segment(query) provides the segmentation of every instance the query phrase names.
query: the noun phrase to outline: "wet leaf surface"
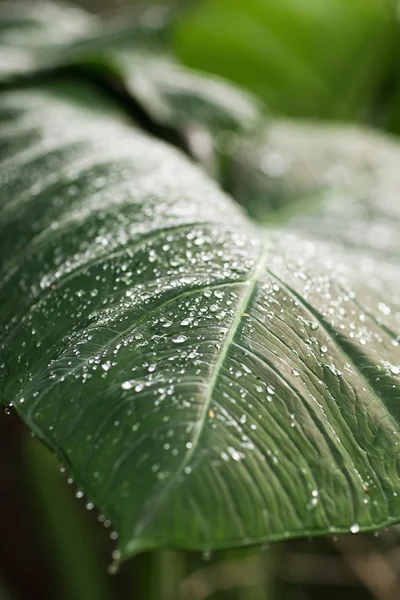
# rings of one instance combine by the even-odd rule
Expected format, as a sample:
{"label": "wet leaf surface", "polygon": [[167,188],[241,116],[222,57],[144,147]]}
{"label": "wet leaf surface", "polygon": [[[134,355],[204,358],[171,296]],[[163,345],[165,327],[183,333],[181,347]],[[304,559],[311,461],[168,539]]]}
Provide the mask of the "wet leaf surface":
{"label": "wet leaf surface", "polygon": [[[13,402],[20,416],[66,465],[85,497],[105,514],[120,537],[116,560],[142,549],[166,546],[206,549],[248,545],[290,537],[377,529],[400,519],[399,449],[400,329],[398,261],[388,261],[369,244],[366,256],[335,238],[332,246],[307,233],[257,229],[230,197],[177,150],[140,132],[100,91],[86,85],[56,84],[5,92],[0,97],[1,144],[0,291],[2,402]],[[368,208],[372,221],[382,208],[378,200]],[[352,220],[343,214],[343,229]]]}

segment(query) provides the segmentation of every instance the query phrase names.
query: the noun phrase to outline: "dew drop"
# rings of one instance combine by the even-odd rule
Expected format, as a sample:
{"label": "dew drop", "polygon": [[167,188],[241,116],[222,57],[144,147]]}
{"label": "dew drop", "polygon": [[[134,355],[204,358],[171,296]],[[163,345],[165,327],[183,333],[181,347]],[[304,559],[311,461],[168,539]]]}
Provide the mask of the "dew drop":
{"label": "dew drop", "polygon": [[378,308],[382,314],[386,315],[386,316],[390,314],[391,312],[391,310],[389,306],[382,302],[381,301],[378,305]]}
{"label": "dew drop", "polygon": [[183,335],[179,335],[177,336],[172,338],[172,342],[178,344],[184,343],[188,338],[186,338],[188,337]]}

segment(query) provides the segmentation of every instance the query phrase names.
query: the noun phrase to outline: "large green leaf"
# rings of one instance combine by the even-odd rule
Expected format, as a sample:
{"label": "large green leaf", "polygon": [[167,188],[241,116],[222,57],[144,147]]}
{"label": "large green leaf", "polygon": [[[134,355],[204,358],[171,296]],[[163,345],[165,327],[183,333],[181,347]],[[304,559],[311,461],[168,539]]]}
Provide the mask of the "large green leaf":
{"label": "large green leaf", "polygon": [[[400,520],[399,446],[399,265],[374,261],[372,248],[366,256],[289,232],[257,229],[224,193],[176,150],[141,133],[98,92],[82,85],[52,83],[51,87],[3,92],[0,98],[1,146],[0,292],[2,399],[13,404],[26,423],[63,461],[86,496],[110,519],[119,535],[118,560],[142,549],[166,546],[209,549],[245,545],[296,536],[375,529]],[[358,214],[347,214],[344,227],[358,219]],[[379,201],[374,206],[379,224]]]}

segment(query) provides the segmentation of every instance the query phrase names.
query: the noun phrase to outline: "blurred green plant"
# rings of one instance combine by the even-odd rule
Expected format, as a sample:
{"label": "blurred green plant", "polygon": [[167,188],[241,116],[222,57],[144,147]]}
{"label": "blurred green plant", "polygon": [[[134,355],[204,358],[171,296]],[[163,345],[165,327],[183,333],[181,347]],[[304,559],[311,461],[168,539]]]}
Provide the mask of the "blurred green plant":
{"label": "blurred green plant", "polygon": [[175,29],[175,49],[182,60],[190,66],[224,76],[255,92],[274,113],[294,116],[351,120],[369,117],[376,109],[382,86],[397,65],[398,27],[395,3],[381,0],[284,0],[275,1],[261,0],[207,0],[197,3],[195,9],[186,13]]}

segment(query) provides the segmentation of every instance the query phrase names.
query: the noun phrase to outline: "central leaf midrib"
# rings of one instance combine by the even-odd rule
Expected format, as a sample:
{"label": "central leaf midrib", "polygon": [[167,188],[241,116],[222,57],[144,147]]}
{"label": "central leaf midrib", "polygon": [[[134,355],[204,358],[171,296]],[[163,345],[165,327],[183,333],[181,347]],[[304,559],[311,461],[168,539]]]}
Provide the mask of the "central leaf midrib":
{"label": "central leaf midrib", "polygon": [[204,399],[203,408],[196,423],[195,434],[191,441],[192,445],[179,467],[170,478],[164,488],[157,496],[153,502],[153,506],[149,513],[145,516],[142,523],[135,532],[135,537],[139,537],[160,506],[164,503],[175,483],[191,460],[198,447],[199,443],[218,379],[220,372],[240,325],[241,321],[242,315],[246,310],[252,298],[261,273],[266,266],[268,254],[266,245],[261,245],[261,249],[259,257],[251,276],[247,281],[246,292],[239,303],[218,357],[213,370],[208,386],[208,392]]}

